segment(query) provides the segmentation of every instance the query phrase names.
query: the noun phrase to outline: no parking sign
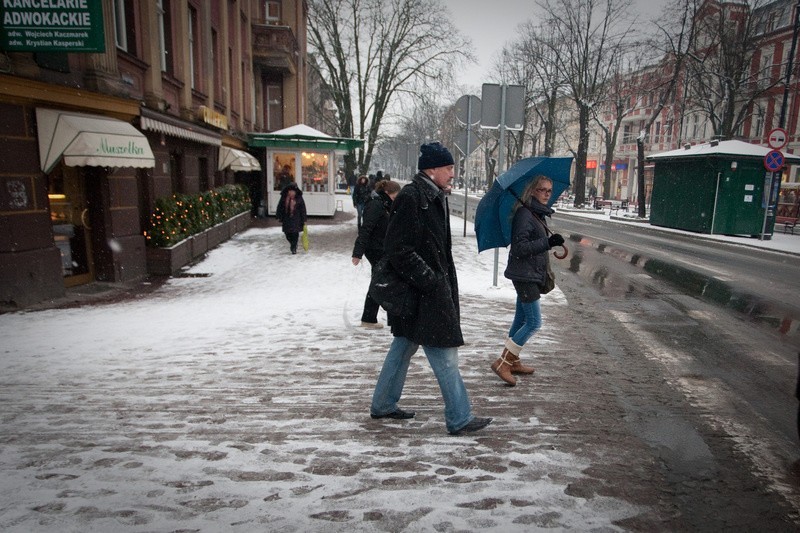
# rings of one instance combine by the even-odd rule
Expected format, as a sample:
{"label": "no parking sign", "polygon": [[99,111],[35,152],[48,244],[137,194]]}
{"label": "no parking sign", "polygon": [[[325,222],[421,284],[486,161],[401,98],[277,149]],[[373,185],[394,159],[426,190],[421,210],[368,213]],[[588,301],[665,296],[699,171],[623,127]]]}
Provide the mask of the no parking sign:
{"label": "no parking sign", "polygon": [[768,152],[764,158],[764,166],[767,170],[772,172],[776,172],[783,168],[785,160],[783,154],[778,150],[772,150]]}

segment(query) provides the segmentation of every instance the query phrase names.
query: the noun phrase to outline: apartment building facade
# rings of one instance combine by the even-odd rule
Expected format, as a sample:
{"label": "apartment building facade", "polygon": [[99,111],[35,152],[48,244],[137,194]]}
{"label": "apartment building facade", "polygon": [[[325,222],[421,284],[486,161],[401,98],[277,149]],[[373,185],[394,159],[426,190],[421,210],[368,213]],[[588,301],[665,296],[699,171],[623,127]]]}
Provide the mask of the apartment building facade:
{"label": "apartment building facade", "polygon": [[[787,131],[788,143],[783,151],[794,154],[800,153],[800,85],[797,52],[793,60],[793,67],[787,88],[786,70],[795,33],[797,0],[778,0],[763,4],[751,13],[747,3],[711,0],[704,3],[697,17],[716,16],[716,10],[723,8],[731,24],[743,24],[746,20],[753,25],[750,58],[743,90],[758,95],[753,99],[743,98],[735,113],[740,119],[732,138],[766,146],[769,132],[780,125]],[[657,91],[652,87],[658,87],[671,72],[664,63],[649,66],[629,75],[627,100],[629,108],[619,127],[611,174],[611,186],[607,196],[613,199],[637,201],[638,185],[637,139],[645,129],[645,155],[672,150],[688,144],[695,144],[709,141],[716,134],[708,109],[698,102],[696,82],[686,71],[681,75],[672,97],[647,129],[646,125],[657,110]],[[599,168],[596,181],[587,180],[587,185],[596,187],[599,195],[605,196],[602,176],[605,165],[603,149],[589,155],[588,164]],[[789,166],[784,169],[783,181],[787,183],[798,183],[798,166]],[[644,172],[648,194],[652,183],[652,165],[646,163]],[[607,127],[613,127],[613,110],[607,109],[602,117]],[[592,137],[603,137],[599,128],[591,132]],[[707,25],[704,31],[712,31]]]}
{"label": "apartment building facade", "polygon": [[[7,310],[62,296],[66,287],[93,281],[126,282],[147,275],[144,230],[157,199],[177,193],[196,193],[232,183],[248,183],[256,190],[263,185],[263,174],[235,172],[227,162],[253,157],[247,153],[247,132],[270,132],[304,122],[306,115],[306,2],[302,0],[101,0],[96,12],[82,14],[46,12],[48,8],[4,11],[4,39],[0,53],[0,305]],[[100,32],[100,51],[76,52],[60,48],[51,27],[29,35],[35,49],[15,49],[23,30],[11,31],[7,25],[19,20],[65,23],[93,18],[91,31]]]}

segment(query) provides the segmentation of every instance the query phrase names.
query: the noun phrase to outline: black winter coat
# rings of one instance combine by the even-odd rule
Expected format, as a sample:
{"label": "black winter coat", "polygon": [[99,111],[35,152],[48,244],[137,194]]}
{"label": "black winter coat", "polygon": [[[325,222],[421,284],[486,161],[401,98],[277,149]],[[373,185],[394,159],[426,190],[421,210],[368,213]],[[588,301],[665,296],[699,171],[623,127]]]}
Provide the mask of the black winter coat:
{"label": "black winter coat", "polygon": [[357,183],[354,188],[352,195],[354,206],[361,204],[366,204],[370,197],[372,190],[369,183],[361,185]]}
{"label": "black winter coat", "polygon": [[415,176],[410,183],[403,188],[393,202],[384,245],[385,253],[395,270],[409,282],[421,294],[416,316],[404,318],[391,316],[392,333],[396,336],[401,336],[423,346],[442,347],[454,347],[463,345],[463,336],[461,331],[457,276],[452,257],[449,218],[449,207],[445,195],[437,190],[428,177],[421,173]]}
{"label": "black winter coat", "polygon": [[504,273],[505,277],[513,281],[532,282],[542,285],[546,278],[549,258],[547,253],[550,248],[548,241],[545,216],[550,216],[554,211],[532,198],[526,207],[520,206],[515,212],[512,224],[512,237],[506,269]]}
{"label": "black winter coat", "polygon": [[[302,232],[307,219],[306,207],[302,197],[303,192],[293,183],[281,190],[280,199],[276,209],[276,217],[282,224],[282,229],[284,233],[298,233]],[[289,189],[295,190],[295,194],[296,200],[294,214],[291,216],[286,212],[285,205],[286,196]]]}
{"label": "black winter coat", "polygon": [[366,253],[368,258],[382,255],[384,250],[384,240],[388,224],[392,199],[384,192],[377,192],[373,191],[370,199],[365,205],[362,221],[354,247],[352,257],[362,258]]}

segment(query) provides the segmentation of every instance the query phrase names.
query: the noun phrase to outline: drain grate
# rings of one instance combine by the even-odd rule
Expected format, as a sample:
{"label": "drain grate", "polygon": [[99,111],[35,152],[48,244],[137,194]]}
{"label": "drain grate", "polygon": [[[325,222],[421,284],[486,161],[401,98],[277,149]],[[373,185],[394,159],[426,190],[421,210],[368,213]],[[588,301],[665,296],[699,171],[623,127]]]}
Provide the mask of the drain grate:
{"label": "drain grate", "polygon": [[183,272],[179,272],[174,275],[174,277],[179,278],[202,278],[209,277],[212,275],[209,273],[195,273]]}

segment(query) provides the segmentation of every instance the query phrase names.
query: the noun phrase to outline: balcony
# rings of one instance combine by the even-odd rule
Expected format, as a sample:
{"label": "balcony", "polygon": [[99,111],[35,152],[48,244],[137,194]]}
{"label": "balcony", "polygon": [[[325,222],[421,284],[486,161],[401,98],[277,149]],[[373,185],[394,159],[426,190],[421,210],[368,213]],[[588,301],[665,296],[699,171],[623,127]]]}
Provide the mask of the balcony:
{"label": "balcony", "polygon": [[299,51],[298,45],[292,29],[288,26],[268,24],[253,24],[252,30],[253,40],[253,61],[255,65],[265,69],[278,70],[282,73],[296,75]]}

